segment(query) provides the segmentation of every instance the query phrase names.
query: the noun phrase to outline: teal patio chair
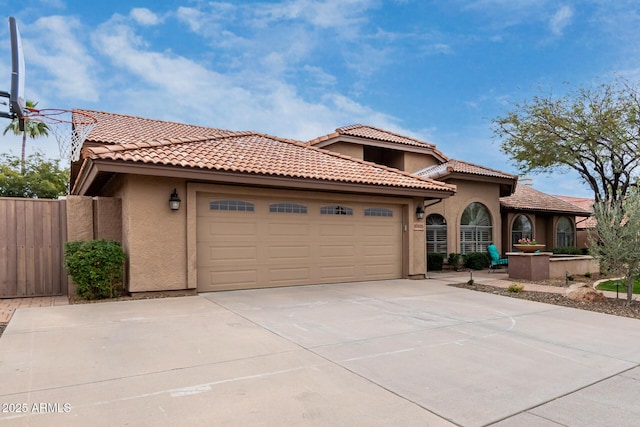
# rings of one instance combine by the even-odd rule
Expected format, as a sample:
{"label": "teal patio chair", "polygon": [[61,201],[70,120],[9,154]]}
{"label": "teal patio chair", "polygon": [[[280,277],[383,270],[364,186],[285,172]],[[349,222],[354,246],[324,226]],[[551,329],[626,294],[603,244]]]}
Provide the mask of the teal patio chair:
{"label": "teal patio chair", "polygon": [[487,247],[487,250],[490,258],[490,262],[489,273],[494,270],[503,265],[508,267],[508,258],[500,258],[500,256],[496,246],[492,244]]}

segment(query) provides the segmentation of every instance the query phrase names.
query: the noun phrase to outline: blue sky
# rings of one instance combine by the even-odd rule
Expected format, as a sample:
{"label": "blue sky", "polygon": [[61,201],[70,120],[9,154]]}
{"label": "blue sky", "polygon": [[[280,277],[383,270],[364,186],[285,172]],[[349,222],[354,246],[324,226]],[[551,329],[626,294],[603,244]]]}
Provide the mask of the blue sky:
{"label": "blue sky", "polygon": [[[22,36],[26,66],[26,98],[38,101],[41,108],[85,108],[236,130],[253,130],[287,138],[306,140],[333,132],[338,127],[360,122],[429,141],[450,157],[514,173],[518,172],[492,136],[491,119],[508,111],[511,104],[548,91],[560,95],[572,87],[592,85],[621,75],[635,81],[640,75],[640,6],[637,1],[619,0],[548,1],[544,0],[372,0],[190,1],[63,1],[0,1],[6,24],[0,25],[0,90],[10,90],[10,55],[6,17],[16,16]],[[550,176],[534,176],[534,187],[547,193],[592,196],[573,174],[561,173]],[[51,158],[58,154],[54,139],[29,141],[29,150],[40,149]],[[0,137],[0,152],[20,153],[18,137]]]}

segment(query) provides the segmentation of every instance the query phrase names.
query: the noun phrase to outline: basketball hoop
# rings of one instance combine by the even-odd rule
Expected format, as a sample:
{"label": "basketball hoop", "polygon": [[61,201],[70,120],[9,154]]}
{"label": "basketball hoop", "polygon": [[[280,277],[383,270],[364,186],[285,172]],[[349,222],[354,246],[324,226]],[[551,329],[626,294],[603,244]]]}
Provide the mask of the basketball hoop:
{"label": "basketball hoop", "polygon": [[27,108],[27,114],[23,116],[24,120],[43,123],[47,125],[48,131],[54,135],[58,144],[61,158],[68,158],[71,162],[79,161],[82,145],[88,135],[93,129],[97,123],[97,119],[91,115],[77,110],[53,109],[37,109]]}

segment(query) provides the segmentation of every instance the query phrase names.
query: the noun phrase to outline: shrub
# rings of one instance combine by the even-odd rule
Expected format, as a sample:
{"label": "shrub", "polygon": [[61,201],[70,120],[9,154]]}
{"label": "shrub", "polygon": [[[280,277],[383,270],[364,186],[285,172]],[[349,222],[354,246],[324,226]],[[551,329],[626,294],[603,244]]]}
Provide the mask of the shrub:
{"label": "shrub", "polygon": [[490,262],[488,255],[483,252],[473,252],[463,255],[464,265],[466,267],[475,270],[481,270],[488,267]]}
{"label": "shrub", "polygon": [[461,254],[457,253],[450,253],[448,256],[448,264],[456,271],[458,271],[463,267],[464,263],[463,259]]}
{"label": "shrub", "polygon": [[524,289],[524,285],[523,285],[516,283],[512,283],[507,289],[509,292],[518,293],[522,292]]}
{"label": "shrub", "polygon": [[582,249],[574,247],[555,247],[557,248],[553,248],[552,252],[555,254],[580,255],[584,254]]}
{"label": "shrub", "polygon": [[117,295],[122,288],[123,267],[126,256],[121,247],[119,242],[101,239],[99,240],[66,242],[65,247],[65,267],[76,285],[76,292],[79,297],[90,299],[98,299],[111,298]]}
{"label": "shrub", "polygon": [[428,254],[427,255],[427,267],[428,271],[439,271],[443,269],[443,264],[445,255],[441,253],[430,253]]}
{"label": "shrub", "polygon": [[591,278],[592,274],[591,272],[585,272],[584,275],[587,278]]}

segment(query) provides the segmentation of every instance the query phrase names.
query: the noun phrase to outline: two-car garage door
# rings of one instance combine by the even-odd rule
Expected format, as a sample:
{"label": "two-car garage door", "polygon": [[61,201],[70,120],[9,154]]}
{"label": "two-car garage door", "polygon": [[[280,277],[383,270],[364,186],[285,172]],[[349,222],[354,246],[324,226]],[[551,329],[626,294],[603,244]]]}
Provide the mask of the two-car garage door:
{"label": "two-car garage door", "polygon": [[235,289],[402,278],[402,206],[396,205],[338,202],[326,200],[220,196],[215,194],[199,193],[197,200],[197,252],[198,288],[199,292]]}

